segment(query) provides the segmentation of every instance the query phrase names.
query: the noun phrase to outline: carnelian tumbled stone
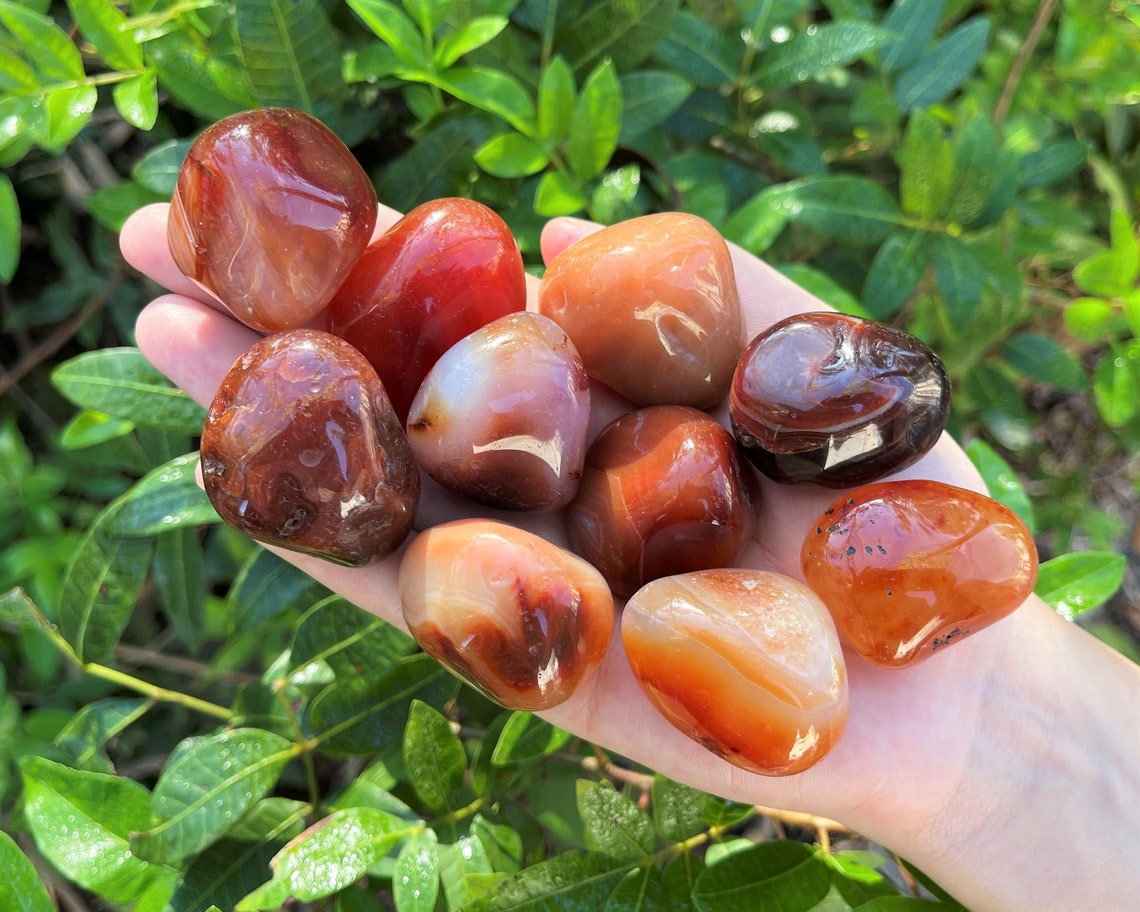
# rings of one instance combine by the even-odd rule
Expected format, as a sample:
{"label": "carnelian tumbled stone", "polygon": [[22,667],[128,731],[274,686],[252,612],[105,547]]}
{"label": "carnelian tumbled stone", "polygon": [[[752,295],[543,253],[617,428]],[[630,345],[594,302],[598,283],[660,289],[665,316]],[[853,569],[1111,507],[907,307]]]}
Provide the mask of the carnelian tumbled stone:
{"label": "carnelian tumbled stone", "polygon": [[567,509],[567,526],[572,548],[600,570],[616,594],[629,595],[649,580],[676,573],[731,565],[743,549],[754,528],[751,490],[737,457],[735,442],[721,424],[704,412],[684,406],[652,406],[628,413],[607,426],[589,448],[578,494]]}
{"label": "carnelian tumbled stone", "polygon": [[179,173],[168,222],[168,246],[179,269],[230,309],[239,320],[260,331],[276,331],[302,326],[324,308],[369,242],[377,217],[377,197],[369,178],[341,140],[324,124],[303,112],[284,108],[266,108],[234,114],[213,124],[193,143]]}
{"label": "carnelian tumbled stone", "polygon": [[705,220],[684,213],[657,213],[621,222],[588,236],[562,251],[549,265],[542,282],[538,310],[562,326],[582,355],[588,374],[640,405],[678,404],[705,408],[716,404],[726,395],[743,343],[742,317],[730,254],[724,239]]}
{"label": "carnelian tumbled stone", "polygon": [[341,339],[319,331],[298,328],[257,341],[230,369],[211,404],[201,437],[201,461],[205,490],[223,520],[259,541],[350,565],[361,565],[395,550],[409,533],[419,499],[420,479],[402,428],[373,369],[362,356]]}
{"label": "carnelian tumbled stone", "polygon": [[526,309],[526,280],[521,254],[510,228],[492,209],[471,199],[445,198],[418,205],[368,247],[329,305],[328,329],[356,346],[375,367],[401,420],[405,421],[415,394],[431,367],[454,343],[501,316]]}
{"label": "carnelian tumbled stone", "polygon": [[858,654],[881,666],[903,666],[917,662],[1012,613],[1033,592],[1038,566],[1035,544],[1026,525],[1007,507],[976,492],[929,480],[909,480],[872,484],[854,490],[838,500],[821,515],[806,537],[800,557],[805,578],[827,606]]}
{"label": "carnelian tumbled stone", "polygon": [[848,692],[846,671],[836,629],[822,601],[802,583],[772,572],[737,569],[715,569],[659,579],[643,587],[628,602],[622,614],[621,637],[632,668],[648,698],[675,727],[734,765],[770,776],[798,773],[817,762],[839,741],[847,719]]}
{"label": "carnelian tumbled stone", "polygon": [[811,482],[831,488],[849,487],[874,481],[913,463],[936,443],[946,422],[950,401],[949,379],[940,361],[920,340],[902,331],[880,323],[838,313],[820,312],[787,317],[753,339],[746,349],[734,374],[729,403],[731,427],[749,459],[767,476],[784,483]]}
{"label": "carnelian tumbled stone", "polygon": [[599,573],[583,560],[531,533],[491,520],[457,520],[432,527],[415,538],[400,561],[399,584],[402,611],[410,631],[426,653],[463,680],[509,709],[532,711],[548,709],[564,701],[597,669],[608,647],[615,622],[613,597]]}

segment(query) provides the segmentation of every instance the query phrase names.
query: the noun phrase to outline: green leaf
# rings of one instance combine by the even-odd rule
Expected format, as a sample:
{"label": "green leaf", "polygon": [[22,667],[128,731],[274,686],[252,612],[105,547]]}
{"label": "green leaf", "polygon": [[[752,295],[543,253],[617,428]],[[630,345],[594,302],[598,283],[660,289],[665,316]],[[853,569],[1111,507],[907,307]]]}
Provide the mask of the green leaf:
{"label": "green leaf", "polygon": [[180,528],[218,522],[219,518],[206,494],[197,484],[196,474],[200,455],[196,452],[178,457],[151,471],[138,482],[118,500],[120,506],[107,527],[112,535],[136,537],[147,537]]}
{"label": "green leaf", "polygon": [[984,267],[969,247],[957,238],[942,234],[929,236],[929,255],[938,287],[941,292],[946,313],[951,325],[958,326],[969,320],[976,312],[982,296]]}
{"label": "green leaf", "polygon": [[546,141],[560,141],[568,134],[574,106],[576,87],[573,72],[561,56],[555,56],[544,69],[540,80],[537,107],[537,138]]}
{"label": "green leaf", "polygon": [[440,879],[444,889],[447,908],[467,912],[479,908],[476,901],[494,893],[500,882],[505,879],[504,875],[494,873],[489,857],[479,838],[473,835],[468,835],[459,838],[454,844],[439,846],[440,869]]}
{"label": "green leaf", "polygon": [[152,129],[156,121],[158,110],[157,75],[154,70],[146,70],[116,84],[113,90],[113,98],[116,108],[124,119],[133,126],[144,131]]}
{"label": "green leaf", "polygon": [[86,198],[84,203],[89,213],[111,231],[118,232],[131,214],[143,206],[151,203],[169,201],[170,194],[160,195],[148,190],[134,181],[120,181],[100,188]]}
{"label": "green leaf", "polygon": [[374,681],[358,683],[352,679],[339,680],[314,698],[309,707],[308,721],[324,750],[336,754],[371,754],[400,743],[407,723],[410,700],[417,698],[430,705],[441,705],[454,694],[455,680],[425,654],[417,654],[401,660],[385,675]]}
{"label": "green leaf", "polygon": [[847,314],[863,317],[870,317],[869,313],[862,303],[835,279],[822,270],[802,263],[790,263],[777,266],[778,271],[825,304]]}
{"label": "green leaf", "polygon": [[492,896],[473,905],[468,912],[583,912],[602,908],[606,900],[630,869],[626,866],[614,867],[613,861],[602,856],[569,851],[524,869],[501,883]]}
{"label": "green leaf", "polygon": [[361,878],[371,866],[387,855],[394,847],[425,828],[422,822],[412,823],[373,808],[354,808],[334,812],[311,827],[291,842],[274,857],[272,864],[273,876],[271,880],[248,895],[236,905],[237,912],[278,909],[291,898],[303,902],[317,900],[334,894]]}
{"label": "green leaf", "polygon": [[236,842],[228,837],[209,847],[190,861],[165,909],[171,912],[208,912],[224,909],[228,912],[245,896],[264,881],[275,847],[263,841],[267,838],[279,835],[263,832],[259,834],[261,841],[252,844]]}
{"label": "green leaf", "polygon": [[1022,450],[1032,442],[1036,423],[1026,407],[1023,399],[1017,388],[1004,372],[991,363],[982,363],[975,366],[963,379],[963,386],[980,415],[986,427],[1002,446],[1012,450]]}
{"label": "green leaf", "polygon": [[601,173],[613,156],[621,129],[622,109],[621,85],[612,62],[606,60],[591,72],[578,95],[572,116],[567,144],[567,155],[571,169],[579,180],[587,181]]}
{"label": "green leaf", "polygon": [[676,897],[669,894],[656,868],[648,867],[633,872],[619,883],[611,895],[605,906],[605,912],[678,912],[679,908],[692,907],[687,903],[679,904]]}
{"label": "green leaf", "polygon": [[108,658],[124,630],[144,582],[153,552],[153,541],[148,538],[122,538],[109,533],[119,506],[112,504],[99,515],[89,529],[69,564],[62,584],[59,613],[59,632],[74,650],[80,662],[99,662]]}
{"label": "green leaf", "polygon": [[680,76],[667,70],[647,69],[623,75],[620,80],[622,106],[619,142],[626,143],[656,128],[686,101],[693,91],[692,83]]}
{"label": "green leaf", "polygon": [[767,91],[772,91],[807,81],[826,71],[849,63],[876,46],[882,36],[877,27],[867,22],[846,21],[827,23],[796,34],[787,42],[770,46],[761,56],[750,81],[754,87]]}
{"label": "green leaf", "polygon": [[1101,418],[1111,427],[1120,427],[1129,422],[1140,410],[1140,345],[1127,348],[1115,346],[1103,355],[1095,366],[1093,376],[1093,389],[1095,402]]}
{"label": "green leaf", "polygon": [[439,869],[440,865],[436,833],[428,828],[414,834],[403,845],[395,863],[395,870],[392,882],[392,892],[397,912],[430,912],[434,909],[440,886]]}
{"label": "green leaf", "polygon": [[40,90],[40,82],[32,68],[20,57],[6,51],[0,46],[0,91],[14,91],[20,94],[38,94]]}
{"label": "green leaf", "polygon": [[412,786],[426,807],[435,812],[455,810],[460,799],[466,767],[466,755],[461,741],[453,731],[447,718],[427,704],[413,699],[403,739],[403,755],[408,776]]}
{"label": "green leaf", "polygon": [[564,215],[571,215],[580,211],[586,207],[588,199],[571,179],[561,172],[550,171],[543,175],[536,189],[534,203],[535,214],[549,218]]}
{"label": "green leaf", "polygon": [[554,753],[566,744],[572,737],[569,733],[528,712],[515,711],[511,714],[498,739],[491,757],[492,765],[501,767],[536,760]]}
{"label": "green leaf", "polygon": [[348,0],[348,4],[357,14],[371,31],[387,44],[403,63],[416,69],[426,69],[429,62],[426,56],[423,40],[414,23],[393,3],[382,0]]}
{"label": "green leaf", "polygon": [[94,46],[96,51],[111,68],[124,71],[143,69],[142,45],[135,41],[126,16],[109,0],[68,0],[68,7],[83,36]]}
{"label": "green leaf", "polygon": [[10,0],[0,0],[0,22],[19,42],[41,81],[45,83],[69,83],[82,82],[86,77],[80,52],[65,32],[50,18],[35,12],[25,6]]}
{"label": "green leaf", "polygon": [[928,254],[925,233],[911,229],[901,229],[888,236],[874,256],[867,274],[861,296],[861,302],[867,313],[874,319],[885,320],[900,311],[917,287],[926,269]]}
{"label": "green leaf", "polygon": [[784,210],[787,218],[835,240],[865,246],[880,243],[902,220],[894,198],[878,184],[866,178],[846,175],[835,175],[815,178],[807,178],[775,188],[769,188],[772,192],[771,204]]}
{"label": "green leaf", "polygon": [[575,73],[583,73],[609,58],[619,71],[633,70],[650,55],[658,41],[668,33],[674,16],[680,5],[680,0],[624,0],[619,3],[595,3],[586,5],[579,15],[570,19],[559,27],[556,45]]}
{"label": "green leaf", "polygon": [[1111,324],[1116,311],[1112,303],[1104,299],[1088,297],[1081,297],[1071,301],[1066,305],[1063,316],[1066,326],[1073,335],[1085,341],[1102,341]]}
{"label": "green leaf", "polygon": [[884,72],[890,73],[916,62],[921,56],[937,30],[944,8],[944,0],[895,0],[881,23],[883,32],[894,33],[883,43],[881,58]]}
{"label": "green leaf", "polygon": [[899,154],[900,180],[900,199],[904,210],[925,220],[933,220],[944,208],[951,192],[954,173],[954,155],[952,146],[943,135],[941,123],[932,114],[918,109],[910,118]]}
{"label": "green leaf", "polygon": [[126,436],[134,430],[134,423],[128,420],[115,418],[97,410],[83,409],[71,419],[60,433],[59,443],[62,448],[68,450],[78,450],[87,448]]}
{"label": "green leaf", "polygon": [[644,206],[639,204],[638,195],[641,184],[641,170],[638,162],[633,162],[608,172],[596,186],[591,198],[589,209],[590,215],[593,220],[602,224],[612,224],[644,214]]}
{"label": "green leaf", "polygon": [[153,813],[159,823],[132,836],[131,845],[137,855],[152,861],[177,864],[220,838],[239,818],[272,789],[285,765],[299,752],[290,742],[273,733],[257,729],[235,729],[205,738],[187,740],[178,747],[160,774],[152,796]]}
{"label": "green leaf", "polygon": [[291,674],[298,674],[308,665],[321,662],[327,663],[337,677],[352,680],[352,684],[368,684],[378,682],[405,656],[414,651],[415,643],[411,637],[379,618],[350,603],[341,597],[332,595],[312,605],[296,627],[290,655]]}
{"label": "green leaf", "polygon": [[966,448],[967,454],[981,475],[985,483],[990,497],[1014,511],[1022,520],[1033,534],[1036,530],[1035,516],[1032,504],[1019,478],[1007,461],[1003,458],[987,443],[979,438],[974,438]]}
{"label": "green leaf", "polygon": [[441,39],[435,48],[434,61],[438,69],[445,69],[451,66],[464,55],[489,43],[509,25],[509,19],[503,16],[475,16],[454,32],[450,32]]}
{"label": "green leaf", "polygon": [[656,60],[666,64],[680,76],[701,87],[714,88],[735,82],[739,66],[733,51],[723,33],[707,21],[685,10],[681,10],[675,16],[667,36],[653,49]]}
{"label": "green leaf", "polygon": [[38,628],[48,629],[51,625],[23,589],[17,587],[0,594],[0,621],[13,626],[18,630]]}
{"label": "green leaf", "polygon": [[455,4],[455,0],[403,0],[403,6],[425,36],[432,35],[448,16]]}
{"label": "green leaf", "polygon": [[161,598],[165,615],[178,638],[194,653],[201,647],[206,629],[206,579],[204,569],[202,543],[195,528],[183,528],[163,535],[156,540],[152,573]]}
{"label": "green leaf", "polygon": [[143,699],[109,698],[90,703],[80,708],[53,740],[54,755],[56,759],[64,761],[73,768],[108,773],[112,772],[110,763],[103,752],[106,743],[143,716],[150,709],[150,703]]}
{"label": "green leaf", "polygon": [[1140,240],[1133,231],[1131,221],[1126,212],[1115,208],[1110,216],[1111,249],[1091,256],[1078,263],[1074,270],[1073,277],[1078,287],[1090,294],[1111,297],[1123,296],[1134,290],[1140,271]]}
{"label": "green leaf", "polygon": [[1018,185],[1026,189],[1050,186],[1080,170],[1086,163],[1089,153],[1089,145],[1074,139],[1053,143],[1023,155],[1018,164]]}
{"label": "green leaf", "polygon": [[521,867],[524,854],[524,849],[521,835],[507,824],[495,824],[479,814],[472,818],[470,833],[477,838],[486,851],[494,870],[508,872],[515,872]]}
{"label": "green leaf", "polygon": [[455,66],[440,74],[424,74],[423,79],[472,106],[501,118],[525,136],[535,136],[535,112],[534,103],[527,91],[515,78],[503,71],[488,68]]}
{"label": "green leaf", "polygon": [[288,612],[297,616],[328,596],[328,590],[307,574],[271,552],[258,548],[237,575],[227,595],[224,615],[231,620],[227,631],[260,627],[282,613]]}
{"label": "green leaf", "polygon": [[387,165],[379,182],[378,195],[388,205],[406,212],[415,205],[426,200],[456,193],[455,186],[460,186],[473,169],[473,152],[485,139],[489,132],[485,117],[470,116],[461,118],[444,120],[440,125],[423,136],[402,156]]}
{"label": "green leaf", "polygon": [[1127,562],[1123,555],[1110,552],[1087,551],[1065,554],[1041,563],[1034,592],[1062,615],[1071,620],[1105,603],[1116,593],[1122,582]]}
{"label": "green leaf", "polygon": [[660,837],[669,842],[680,842],[704,830],[705,826],[704,816],[708,803],[708,796],[699,790],[676,782],[658,774],[654,779],[652,791],[652,809],[655,828]]}
{"label": "green leaf", "polygon": [[47,115],[47,126],[46,135],[40,140],[44,148],[54,153],[61,153],[87,124],[95,108],[98,97],[97,89],[93,86],[85,85],[63,86],[51,90],[45,95],[44,104]]}
{"label": "green leaf", "polygon": [[20,849],[13,838],[0,830],[0,869],[6,873],[0,880],[0,909],[4,912],[55,912],[55,906],[47,890],[31,862]]}
{"label": "green leaf", "polygon": [[1023,375],[1040,381],[1056,389],[1066,391],[1078,391],[1088,389],[1089,383],[1081,362],[1051,337],[1040,333],[1022,332],[1008,339],[1002,346],[1002,355],[1006,363]]}
{"label": "green leaf", "polygon": [[811,846],[787,841],[763,842],[733,853],[706,868],[697,879],[692,892],[693,903],[699,912],[726,912],[730,910],[809,910],[822,901],[831,888],[831,877],[827,867]]}
{"label": "green leaf", "polygon": [[18,200],[10,177],[6,174],[0,174],[0,284],[6,284],[11,281],[18,266],[21,250],[21,217]]}
{"label": "green leaf", "polygon": [[583,823],[587,849],[621,862],[647,861],[655,846],[655,832],[653,822],[631,799],[617,791],[610,784],[578,780],[576,792],[578,809]]}
{"label": "green leaf", "polygon": [[161,85],[181,106],[207,120],[216,120],[246,108],[256,107],[257,101],[250,88],[245,71],[231,55],[221,56],[199,35],[192,30],[174,29],[147,42],[148,56],[157,68]]}
{"label": "green leaf", "polygon": [[780,235],[789,221],[792,207],[789,203],[789,194],[785,185],[777,185],[761,191],[730,215],[722,227],[722,232],[727,239],[736,243],[756,256],[762,255]]}
{"label": "green leaf", "polygon": [[978,65],[985,51],[990,29],[989,18],[978,16],[965,21],[928,49],[910,66],[899,75],[894,84],[894,96],[900,108],[906,113],[921,107],[928,107],[944,100],[961,86]]}
{"label": "green leaf", "polygon": [[344,94],[340,65],[340,52],[320,0],[237,0],[235,22],[240,51],[253,93],[261,105],[294,107],[303,110],[326,122],[335,124]]}
{"label": "green leaf", "polygon": [[75,405],[99,410],[113,416],[133,421],[138,425],[193,435],[200,434],[206,411],[180,390],[171,385],[135,348],[108,348],[79,355],[57,367],[52,374],[52,381],[58,390]]}
{"label": "green leaf", "polygon": [[40,757],[28,756],[20,760],[24,786],[24,814],[39,851],[69,880],[114,902],[130,902],[138,898],[162,872],[133,853],[129,841],[130,833],[150,824],[150,795],[143,786],[129,779],[93,772],[75,770]]}
{"label": "green leaf", "polygon": [[475,161],[487,173],[500,178],[510,179],[528,176],[542,171],[549,162],[549,157],[545,149],[538,142],[513,131],[492,136],[474,154]]}
{"label": "green leaf", "polygon": [[131,177],[144,187],[153,192],[168,197],[174,193],[179,172],[194,139],[180,139],[162,142],[152,148],[135,163],[131,170]]}

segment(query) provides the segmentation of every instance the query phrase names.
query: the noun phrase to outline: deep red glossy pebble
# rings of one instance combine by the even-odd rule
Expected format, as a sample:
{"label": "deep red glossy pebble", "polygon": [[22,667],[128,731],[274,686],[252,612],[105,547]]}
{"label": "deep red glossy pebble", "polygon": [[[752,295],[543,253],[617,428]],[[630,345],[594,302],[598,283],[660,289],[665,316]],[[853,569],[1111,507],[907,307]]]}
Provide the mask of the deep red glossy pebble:
{"label": "deep red glossy pebble", "polygon": [[264,108],[232,115],[210,126],[193,144],[180,170],[168,220],[168,246],[179,269],[229,308],[237,318],[258,331],[270,332],[303,326],[324,308],[369,242],[377,216],[377,197],[369,178],[341,140],[324,124],[303,112],[284,108]]}
{"label": "deep red glossy pebble", "polygon": [[587,451],[585,468],[577,495],[568,508],[567,525],[572,548],[601,571],[615,594],[627,596],[651,580],[673,574],[732,565],[754,530],[752,492],[743,474],[732,438],[719,422],[700,410],[682,406],[652,406],[628,413],[606,427]]}
{"label": "deep red glossy pebble", "polygon": [[371,365],[344,341],[321,331],[298,329],[259,340],[230,368],[210,407],[201,437],[201,460],[205,489],[222,519],[259,541],[350,565],[361,565],[395,550],[409,533],[419,499],[420,481],[406,436]]}
{"label": "deep red glossy pebble", "polygon": [[508,226],[494,211],[479,202],[457,198],[443,198],[416,207],[367,248],[329,305],[328,329],[361,350],[377,371],[402,422],[406,420],[413,398],[432,366],[453,344],[501,316],[526,308],[525,275],[520,251]]}
{"label": "deep red glossy pebble", "polygon": [[824,312],[798,315],[779,322],[753,339],[736,365],[729,401],[731,427],[750,460],[767,476],[783,483],[809,482],[832,488],[849,487],[874,481],[910,465],[934,445],[946,424],[950,401],[949,379],[940,361],[920,340],[891,326],[847,315]]}
{"label": "deep red glossy pebble", "polygon": [[832,503],[809,531],[801,551],[802,570],[809,586],[819,595],[856,651],[876,665],[903,666],[920,661],[1005,617],[1022,604],[1033,590],[1039,564],[1032,535],[1022,521],[1006,506],[975,492],[931,480],[909,480],[872,484],[854,490]]}

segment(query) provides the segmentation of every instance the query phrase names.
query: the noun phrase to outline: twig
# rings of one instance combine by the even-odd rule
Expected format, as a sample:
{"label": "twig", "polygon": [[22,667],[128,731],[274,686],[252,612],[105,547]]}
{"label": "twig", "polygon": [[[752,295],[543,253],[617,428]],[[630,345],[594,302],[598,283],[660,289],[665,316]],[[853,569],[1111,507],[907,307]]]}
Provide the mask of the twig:
{"label": "twig", "polygon": [[995,107],[994,116],[995,123],[1000,124],[1004,123],[1018,85],[1027,66],[1057,5],[1058,0],[1042,0],[1035,18],[1010,68]]}
{"label": "twig", "polygon": [[[115,649],[117,658],[124,663],[129,665],[161,668],[190,677],[196,678],[214,675],[215,671],[206,663],[195,659],[167,654],[148,649],[122,644],[118,644]],[[218,678],[239,684],[257,680],[259,676],[252,674],[232,671],[217,674]]]}
{"label": "twig", "polygon": [[101,309],[125,278],[124,272],[120,269],[115,272],[99,292],[88,299],[80,310],[58,326],[46,337],[25,353],[11,370],[0,369],[0,397],[5,394],[26,375],[52,356],[70,340],[88,318]]}

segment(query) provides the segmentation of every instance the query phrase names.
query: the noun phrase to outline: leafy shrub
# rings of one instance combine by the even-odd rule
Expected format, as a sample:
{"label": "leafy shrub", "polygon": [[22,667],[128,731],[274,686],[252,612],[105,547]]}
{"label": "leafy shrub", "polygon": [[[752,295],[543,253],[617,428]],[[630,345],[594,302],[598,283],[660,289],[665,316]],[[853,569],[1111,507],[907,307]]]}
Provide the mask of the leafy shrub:
{"label": "leafy shrub", "polygon": [[383,202],[403,210],[434,196],[471,195],[502,212],[536,270],[539,228],[550,215],[581,214],[605,223],[664,208],[695,212],[837,308],[907,326],[943,355],[956,387],[953,426],[994,492],[1030,522],[1046,555],[1038,591],[1073,618],[1107,601],[1122,581],[1124,516],[1105,509],[1105,489],[1134,507],[1140,420],[1140,244],[1135,233],[1140,17],[1129,3],[929,0],[739,0],[727,4],[674,0],[348,0],[138,0],[124,7],[105,0],[0,0],[0,242],[5,369],[0,375],[0,487],[9,506],[0,528],[0,788],[4,811],[0,897],[37,912],[52,907],[29,853],[50,862],[49,885],[136,909],[277,908],[290,896],[343,909],[542,908],[558,889],[562,908],[755,908],[761,894],[784,908],[858,908],[898,892],[875,853],[826,851],[827,821],[792,821],[806,841],[742,839],[763,814],[630,769],[527,714],[501,712],[442,673],[407,640],[221,525],[193,479],[202,410],[166,383],[131,346],[133,315],[153,291],[116,258],[114,232],[138,205],[167,198],[193,134],[211,120],[253,105],[286,104],[312,111],[338,130],[372,174]]}

